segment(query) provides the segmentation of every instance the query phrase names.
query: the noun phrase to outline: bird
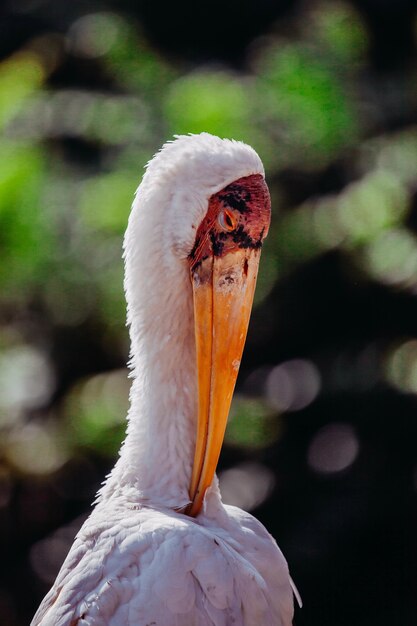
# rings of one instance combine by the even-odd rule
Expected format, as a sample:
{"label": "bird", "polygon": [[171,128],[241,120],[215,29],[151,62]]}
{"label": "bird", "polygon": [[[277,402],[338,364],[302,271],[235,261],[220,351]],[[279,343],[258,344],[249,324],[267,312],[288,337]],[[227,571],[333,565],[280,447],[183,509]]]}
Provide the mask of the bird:
{"label": "bird", "polygon": [[177,136],[165,143],[148,164],[133,201],[124,239],[125,289],[131,346],[130,359],[131,389],[126,434],[117,462],[100,489],[92,513],[81,528],[52,587],[36,613],[30,626],[292,626],[295,590],[284,555],[266,528],[249,513],[222,502],[216,469],[247,332],[262,244],[269,230],[271,206],[263,165],[255,149],[242,142],[203,133]]}

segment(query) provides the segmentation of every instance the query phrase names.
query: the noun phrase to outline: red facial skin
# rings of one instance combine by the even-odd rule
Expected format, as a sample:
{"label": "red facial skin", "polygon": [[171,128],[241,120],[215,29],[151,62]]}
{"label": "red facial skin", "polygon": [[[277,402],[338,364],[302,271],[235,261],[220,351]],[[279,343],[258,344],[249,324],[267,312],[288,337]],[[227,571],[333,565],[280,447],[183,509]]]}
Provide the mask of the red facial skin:
{"label": "red facial skin", "polygon": [[208,212],[198,228],[194,246],[189,256],[190,266],[192,270],[203,260],[210,256],[223,256],[232,251],[241,248],[259,249],[268,232],[271,213],[271,207],[269,191],[263,176],[259,174],[255,174],[238,179],[209,198]]}

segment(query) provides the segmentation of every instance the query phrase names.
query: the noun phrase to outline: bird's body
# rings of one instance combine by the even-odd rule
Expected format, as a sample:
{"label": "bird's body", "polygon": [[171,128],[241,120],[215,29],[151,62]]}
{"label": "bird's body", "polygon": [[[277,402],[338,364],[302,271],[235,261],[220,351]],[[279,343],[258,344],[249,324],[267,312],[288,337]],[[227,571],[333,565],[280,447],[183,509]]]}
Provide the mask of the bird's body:
{"label": "bird's body", "polygon": [[224,626],[263,625],[286,626],[291,624],[292,608],[291,588],[284,558],[263,526],[252,516],[234,507],[215,506],[212,515],[205,513],[196,521],[185,515],[160,508],[138,507],[126,502],[113,502],[111,508],[102,504],[97,507],[80,532],[53,588],[46,598],[37,618],[42,626],[80,625],[111,626]]}
{"label": "bird's body", "polygon": [[80,531],[49,594],[44,598],[31,626],[291,626],[293,610],[292,587],[287,564],[275,542],[262,525],[249,514],[223,504],[214,472],[245,338],[261,243],[269,225],[269,200],[258,155],[247,145],[205,135],[182,137],[167,145],[150,163],[134,202],[125,239],[126,289],[132,349],[132,385],[127,434],[118,462],[100,492],[95,509]]}

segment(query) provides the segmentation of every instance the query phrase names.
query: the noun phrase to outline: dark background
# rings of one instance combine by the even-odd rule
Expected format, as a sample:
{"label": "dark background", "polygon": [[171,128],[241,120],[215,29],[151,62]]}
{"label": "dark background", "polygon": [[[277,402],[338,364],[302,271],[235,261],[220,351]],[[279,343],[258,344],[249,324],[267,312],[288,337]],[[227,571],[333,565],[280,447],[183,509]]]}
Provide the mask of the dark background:
{"label": "dark background", "polygon": [[0,624],[25,626],[48,590],[104,476],[112,466],[123,434],[128,388],[125,365],[129,353],[122,287],[121,243],[131,200],[147,159],[174,133],[207,131],[250,142],[263,158],[273,199],[273,226],[263,254],[257,299],[219,470],[225,500],[252,510],[278,540],[305,603],[294,619],[297,626],[414,626],[417,622],[416,578],[417,400],[417,139],[416,2],[401,0],[374,0],[305,2],[258,0],[200,3],[168,2],[8,0],[0,11],[0,532],[1,552]]}

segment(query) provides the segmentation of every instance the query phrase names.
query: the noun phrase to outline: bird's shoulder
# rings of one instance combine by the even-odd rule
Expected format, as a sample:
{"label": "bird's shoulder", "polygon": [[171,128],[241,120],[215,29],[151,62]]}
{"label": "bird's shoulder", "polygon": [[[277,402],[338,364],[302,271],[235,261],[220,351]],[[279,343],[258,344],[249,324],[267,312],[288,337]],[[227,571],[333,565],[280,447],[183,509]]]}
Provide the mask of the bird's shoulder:
{"label": "bird's shoulder", "polygon": [[[78,533],[52,588],[44,599],[32,621],[32,626],[68,626],[90,624],[110,624],[114,614],[118,612],[120,604],[129,604],[135,592],[140,577],[142,587],[146,586],[146,579],[154,566],[155,557],[167,552],[171,532],[179,539],[185,525],[174,517],[160,511],[139,505],[123,503],[106,507],[106,503],[101,503],[95,508]],[[131,624],[127,617],[125,621],[120,618],[117,624]]]}
{"label": "bird's shoulder", "polygon": [[224,542],[227,547],[232,547],[235,554],[243,559],[245,572],[252,568],[252,571],[256,572],[256,577],[276,615],[280,615],[280,620],[276,618],[273,624],[292,624],[293,608],[293,585],[290,575],[287,562],[277,543],[261,522],[249,513],[235,506],[229,505],[222,505],[226,515],[220,516],[221,522],[217,528],[214,524],[214,530],[220,538],[224,538]]}

